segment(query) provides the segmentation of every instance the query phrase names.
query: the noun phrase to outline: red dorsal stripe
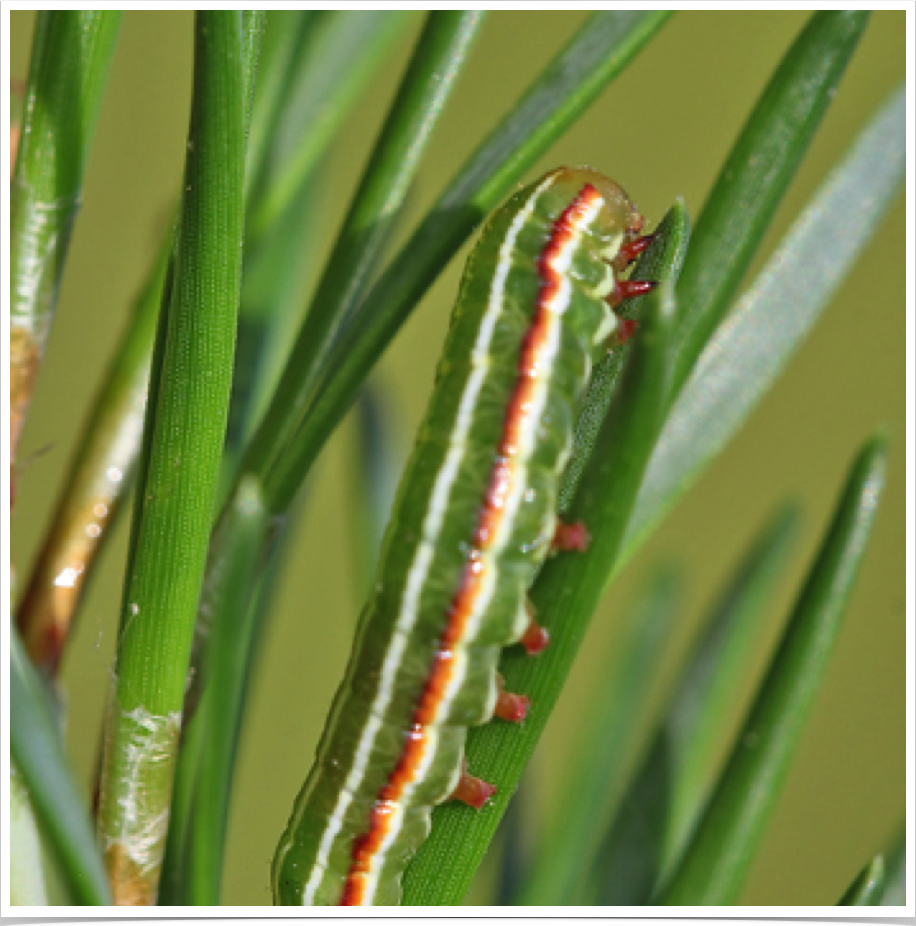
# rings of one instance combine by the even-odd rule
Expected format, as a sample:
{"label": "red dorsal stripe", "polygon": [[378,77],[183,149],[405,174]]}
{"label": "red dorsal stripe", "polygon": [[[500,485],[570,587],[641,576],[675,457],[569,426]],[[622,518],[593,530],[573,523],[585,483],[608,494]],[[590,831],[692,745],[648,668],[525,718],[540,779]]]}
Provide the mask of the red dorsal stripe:
{"label": "red dorsal stripe", "polygon": [[540,283],[538,302],[522,345],[517,379],[507,407],[497,461],[492,470],[487,493],[483,501],[473,546],[458,590],[450,608],[448,621],[440,639],[439,653],[428,678],[413,718],[412,734],[393,772],[379,794],[366,832],[354,841],[353,859],[342,894],[341,905],[362,905],[372,864],[390,830],[392,812],[410,784],[415,780],[427,748],[429,727],[434,723],[451,680],[454,666],[453,648],[460,643],[480,592],[486,567],[482,554],[492,546],[505,517],[505,505],[516,481],[524,476],[524,462],[518,459],[520,438],[530,414],[530,407],[537,383],[549,365],[546,350],[552,319],[553,305],[562,286],[562,272],[555,267],[565,246],[576,236],[579,226],[600,195],[591,184],[586,184],[572,203],[553,224],[551,235],[538,260]]}

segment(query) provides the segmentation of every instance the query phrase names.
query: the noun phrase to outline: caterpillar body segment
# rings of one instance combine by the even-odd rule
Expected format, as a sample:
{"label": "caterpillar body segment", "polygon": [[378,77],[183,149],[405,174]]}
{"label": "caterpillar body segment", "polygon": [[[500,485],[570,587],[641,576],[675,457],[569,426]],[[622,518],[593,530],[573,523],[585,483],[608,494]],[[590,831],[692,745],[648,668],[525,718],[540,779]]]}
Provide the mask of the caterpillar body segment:
{"label": "caterpillar body segment", "polygon": [[465,773],[463,752],[467,728],[496,716],[519,723],[529,707],[526,697],[503,692],[496,670],[502,647],[521,641],[531,653],[542,649],[547,639],[525,603],[533,577],[554,545],[581,548],[588,535],[559,531],[556,510],[559,479],[570,453],[576,416],[593,366],[604,354],[620,326],[614,311],[622,290],[616,275],[621,263],[638,254],[642,220],[624,192],[610,180],[587,168],[559,168],[517,193],[491,216],[468,260],[429,406],[404,475],[381,552],[376,581],[359,623],[353,653],[318,749],[315,764],[301,792],[273,863],[275,901],[299,905],[390,905],[399,903],[401,873],[429,830],[432,807],[454,795],[476,805],[489,798],[491,786]]}

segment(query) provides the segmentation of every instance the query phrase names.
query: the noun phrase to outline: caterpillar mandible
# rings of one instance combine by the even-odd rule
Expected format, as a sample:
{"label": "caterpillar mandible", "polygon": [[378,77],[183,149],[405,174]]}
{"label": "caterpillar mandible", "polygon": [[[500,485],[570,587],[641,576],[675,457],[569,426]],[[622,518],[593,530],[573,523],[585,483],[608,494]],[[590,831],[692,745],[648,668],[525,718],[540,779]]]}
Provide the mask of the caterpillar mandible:
{"label": "caterpillar mandible", "polygon": [[559,168],[514,195],[490,217],[468,260],[428,409],[396,497],[371,595],[361,617],[352,654],[310,771],[272,864],[275,902],[286,905],[397,905],[403,869],[429,831],[433,806],[452,797],[481,808],[496,788],[466,773],[463,756],[467,728],[495,717],[520,723],[529,707],[526,697],[502,691],[496,668],[502,647],[521,641],[532,654],[546,644],[546,633],[534,622],[526,592],[552,546],[573,547],[580,538],[558,529],[557,498],[559,479],[571,451],[576,416],[594,363],[626,334],[613,309],[622,299],[648,290],[653,283],[617,280],[617,274],[646,246],[641,217],[620,186],[590,168]]}

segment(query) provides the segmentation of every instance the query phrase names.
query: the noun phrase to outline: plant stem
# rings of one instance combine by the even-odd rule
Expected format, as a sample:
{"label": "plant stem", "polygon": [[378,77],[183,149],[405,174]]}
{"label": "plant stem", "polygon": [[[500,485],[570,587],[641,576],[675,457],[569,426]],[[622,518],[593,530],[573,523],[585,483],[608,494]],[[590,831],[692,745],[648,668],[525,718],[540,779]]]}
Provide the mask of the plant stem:
{"label": "plant stem", "polygon": [[[414,15],[412,10],[321,10],[319,22],[308,27],[303,48],[310,60],[300,69],[294,84],[285,90],[290,115],[277,130],[278,138],[271,142],[278,156],[271,161],[269,187],[265,184],[263,196],[256,199],[248,224],[248,232],[253,236],[259,235],[275,222],[294,199],[353,105],[393,43]],[[255,138],[258,151],[264,142],[258,126]],[[253,183],[261,179],[254,174]]]}
{"label": "plant stem", "polygon": [[680,672],[670,697],[664,718],[618,806],[614,821],[604,834],[601,847],[592,864],[595,893],[587,898],[567,901],[612,906],[647,905],[667,869],[677,861],[706,800],[716,774],[715,761],[723,732],[733,717],[736,700],[734,694],[754,653],[761,646],[770,596],[788,561],[789,545],[797,532],[798,514],[794,508],[784,508],[770,522],[741,563],[703,625],[701,636]]}
{"label": "plant stem", "polygon": [[[905,171],[906,137],[906,96],[902,86],[876,111],[843,158],[817,190],[752,283],[710,339],[669,414],[651,460],[627,534],[620,568],[704,469],[744,423],[821,316],[867,245],[874,239],[881,222],[899,194]],[[786,298],[787,281],[806,280],[791,300]],[[703,276],[709,281],[713,270],[705,270]]]}
{"label": "plant stem", "polygon": [[[320,223],[317,169],[300,176],[300,185],[274,222],[253,233],[248,222],[236,362],[221,479],[221,518],[213,535],[195,637],[180,757],[174,787],[174,803],[163,873],[162,898],[169,906],[218,901],[228,811],[238,742],[254,655],[270,600],[269,585],[281,558],[279,549],[293,516],[271,519],[254,517],[262,509],[257,482],[242,480],[230,495],[241,453],[288,356],[302,312],[302,294],[313,269],[309,255],[315,253]],[[263,177],[261,168],[273,168],[289,154],[282,139],[294,135],[303,117],[302,106],[343,62],[332,57],[338,42],[347,41],[375,60],[407,18],[386,14],[385,29],[373,31],[363,17],[328,11],[292,21],[286,13],[279,24],[271,13],[252,121],[252,136],[261,142],[247,156],[246,199],[251,203],[270,193],[272,179]],[[350,104],[369,75],[365,73],[333,106]],[[301,145],[311,146],[313,156],[326,150],[303,135]],[[286,38],[275,35],[285,27],[291,34]],[[330,46],[319,37],[333,34]],[[240,531],[248,541],[244,543],[234,535]],[[322,134],[325,148],[331,136]]]}
{"label": "plant stem", "polygon": [[601,840],[614,815],[642,744],[645,709],[655,685],[662,656],[680,611],[681,578],[669,570],[657,570],[640,594],[635,605],[627,609],[624,632],[614,638],[614,652],[607,657],[606,677],[587,709],[589,715],[584,737],[570,756],[561,792],[538,843],[534,861],[515,902],[523,906],[577,905]]}
{"label": "plant stem", "polygon": [[[107,905],[111,903],[102,863],[83,802],[65,757],[55,708],[45,686],[29,661],[16,631],[10,632],[10,757],[28,790],[28,800],[69,892],[68,902],[83,905]],[[13,842],[13,851],[25,852],[25,848]],[[13,788],[19,784],[11,780]]]}
{"label": "plant stem", "polygon": [[881,905],[884,893],[885,868],[882,856],[878,855],[868,863],[852,883],[837,905],[861,906],[870,905],[877,906]]}
{"label": "plant stem", "polygon": [[51,10],[38,13],[26,94],[25,112],[11,190],[10,221],[10,374],[10,456],[13,461],[53,318],[72,225],[77,211],[84,170],[120,20],[121,12]]}
{"label": "plant stem", "polygon": [[[251,441],[242,469],[260,479],[265,489],[265,501],[272,511],[282,510],[294,491],[283,485],[289,447],[300,429],[303,412],[311,403],[324,364],[335,341],[348,322],[397,220],[427,145],[463,65],[482,18],[479,12],[431,12],[349,211],[264,420]],[[276,482],[280,488],[278,502],[272,489]]]}
{"label": "plant stem", "polygon": [[165,836],[192,637],[203,576],[228,408],[240,284],[244,186],[245,92],[241,15],[234,11],[200,12],[196,16],[194,86],[182,212],[171,283],[166,290],[154,359],[141,470],[125,584],[115,672],[108,712],[100,795],[99,828],[115,902],[121,906],[154,904]]}
{"label": "plant stem", "polygon": [[678,288],[678,302],[682,309],[672,391],[672,401],[682,387],[710,336],[726,313],[771,220],[822,120],[868,21],[868,12],[827,10],[813,15],[778,67],[729,154],[697,222]]}
{"label": "plant stem", "polygon": [[708,805],[678,865],[656,903],[660,905],[735,905],[821,684],[865,552],[884,481],[887,455],[883,439],[875,438],[863,447],[852,467],[815,562],[794,607],[784,635]]}
{"label": "plant stem", "polygon": [[[214,539],[222,558],[211,573],[222,577],[221,589],[235,601],[249,601],[248,606],[231,610],[234,621],[222,620],[213,628],[212,651],[220,656],[198,667],[206,682],[195,689],[201,700],[193,708],[193,720],[184,732],[180,765],[181,787],[176,787],[174,823],[169,833],[167,870],[168,884],[163,883],[163,901],[170,905],[218,905],[232,780],[239,729],[253,647],[253,624],[258,616],[258,596],[251,591],[259,585],[266,520],[255,483],[243,483],[227,516],[220,523],[222,536]],[[210,608],[205,587],[200,611]],[[265,579],[272,575],[272,570],[263,570]]]}
{"label": "plant stem", "polygon": [[147,399],[150,360],[170,248],[164,250],[136,303],[128,326],[98,394],[61,494],[49,529],[15,618],[32,661],[50,676],[56,674],[59,661],[97,553],[112,530],[122,502],[133,485]]}

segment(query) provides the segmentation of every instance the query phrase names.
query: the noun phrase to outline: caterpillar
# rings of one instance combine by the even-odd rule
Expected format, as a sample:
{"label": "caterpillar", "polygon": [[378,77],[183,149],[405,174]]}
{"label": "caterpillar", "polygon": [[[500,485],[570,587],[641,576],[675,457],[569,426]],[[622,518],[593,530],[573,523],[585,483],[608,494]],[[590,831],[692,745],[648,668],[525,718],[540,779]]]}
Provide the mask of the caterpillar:
{"label": "caterpillar", "polygon": [[375,582],[359,623],[352,655],[309,773],[275,855],[272,874],[275,902],[284,905],[397,905],[403,869],[429,831],[433,806],[452,797],[481,808],[496,789],[467,772],[463,757],[467,728],[494,718],[521,723],[530,705],[526,697],[504,691],[496,670],[502,647],[519,642],[533,655],[547,644],[547,632],[536,623],[526,592],[551,549],[582,547],[582,527],[558,524],[558,481],[571,451],[576,416],[593,364],[628,333],[613,310],[623,299],[649,290],[653,283],[617,280],[617,274],[649,243],[638,212],[620,187],[593,169],[562,167],[516,193],[489,218],[467,262],[428,409],[399,488],[383,544]]}

